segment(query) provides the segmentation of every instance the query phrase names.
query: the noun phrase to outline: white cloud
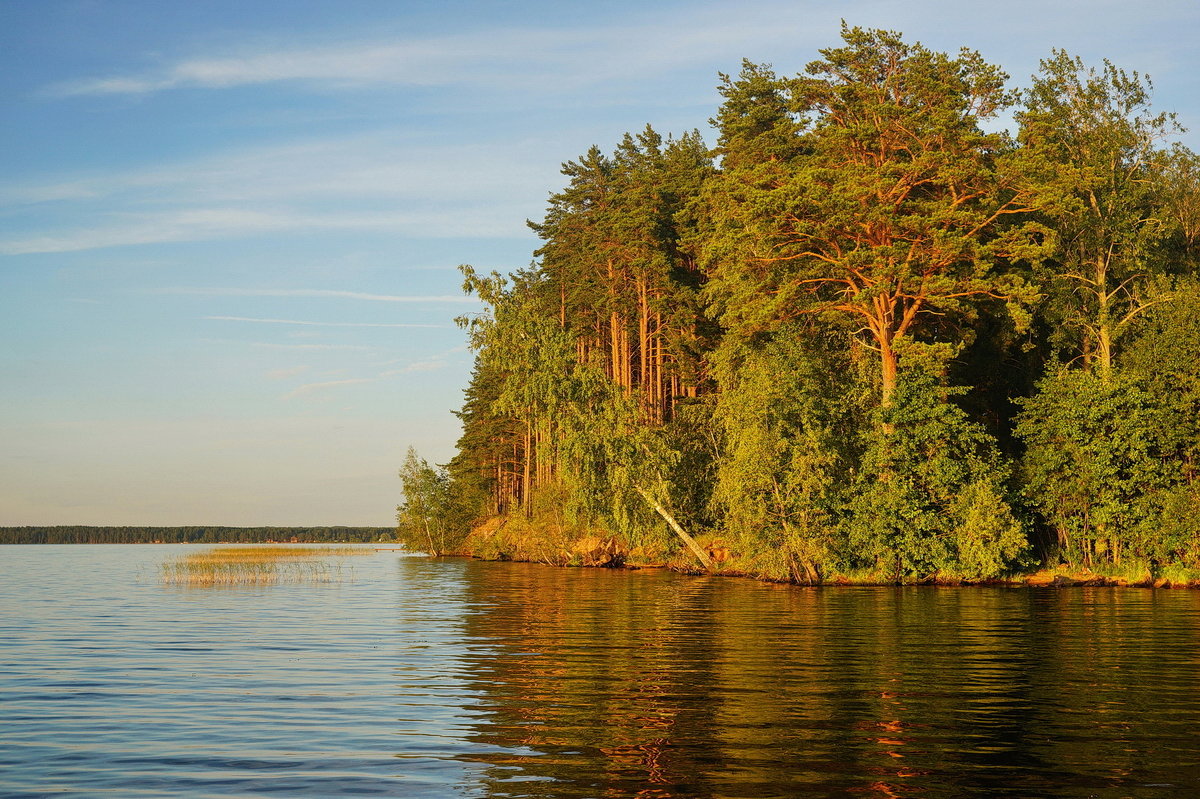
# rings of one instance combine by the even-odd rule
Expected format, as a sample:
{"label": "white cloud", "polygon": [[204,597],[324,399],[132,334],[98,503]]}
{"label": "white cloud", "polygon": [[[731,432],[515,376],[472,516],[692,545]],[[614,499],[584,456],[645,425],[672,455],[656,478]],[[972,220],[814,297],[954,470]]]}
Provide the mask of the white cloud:
{"label": "white cloud", "polygon": [[548,170],[557,174],[557,164],[545,164],[544,141],[489,143],[433,143],[390,132],[294,141],[225,151],[189,161],[123,171],[61,177],[32,183],[8,183],[0,189],[0,203],[25,204],[106,198],[114,196],[172,202],[182,196],[194,204],[250,203],[282,199],[338,201],[355,198],[420,200],[425,206],[457,199],[469,192],[490,197],[536,181],[539,174]]}
{"label": "white cloud", "polygon": [[[467,344],[462,344],[431,354],[420,363],[438,363],[444,365],[446,357],[454,355],[468,352],[470,348]],[[398,364],[407,364],[399,369],[383,373],[380,375],[402,373],[413,370],[407,368],[413,363],[402,358],[386,360],[375,364],[376,367],[387,367],[394,366]]]}
{"label": "white cloud", "polygon": [[[424,238],[530,237],[524,219],[539,215],[546,188],[556,180],[557,166],[544,158],[544,143],[422,144],[389,134],[372,134],[240,149],[173,164],[20,183],[0,187],[0,205],[39,211],[24,231],[10,225],[0,243],[0,255],[68,252],[110,247],[241,238],[277,233],[368,232]],[[37,219],[55,220],[58,230],[36,230]],[[63,227],[62,218],[79,221]]]}
{"label": "white cloud", "polygon": [[[423,87],[469,85],[503,91],[526,91],[534,85],[541,91],[566,90],[607,83],[615,79],[638,80],[647,75],[681,66],[707,63],[723,54],[734,60],[766,42],[785,43],[801,38],[814,13],[800,4],[759,3],[740,8],[737,25],[729,25],[727,6],[693,7],[686,13],[649,13],[644,20],[621,25],[587,26],[570,29],[531,26],[414,38],[392,37],[334,41],[304,47],[266,48],[247,46],[222,54],[184,58],[144,73],[86,78],[51,87],[50,93],[60,96],[95,95],[141,95],[176,89],[220,89],[279,82],[302,82],[337,88],[388,85]],[[828,11],[823,15],[835,20],[838,12]]]}
{"label": "white cloud", "polygon": [[[506,219],[494,209],[481,208],[473,214],[461,208],[450,214],[434,211],[388,213],[384,212],[338,213],[298,212],[286,209],[260,211],[234,208],[192,209],[173,212],[151,211],[113,215],[102,224],[56,232],[12,237],[0,240],[0,255],[16,255],[71,252],[122,246],[234,239],[271,233],[294,232],[303,234],[320,230],[367,231],[424,237],[512,237],[517,230],[516,219]],[[455,221],[465,216],[473,220],[458,227]]]}
{"label": "white cloud", "polygon": [[82,228],[55,234],[46,234],[0,240],[0,254],[9,255],[66,252],[124,245],[201,240],[209,238],[283,230],[296,224],[282,215],[262,212],[231,209],[189,209],[175,212],[147,214],[140,218],[129,219],[130,214],[120,214],[107,225]]}
{"label": "white cloud", "polygon": [[337,290],[311,289],[259,289],[226,287],[206,288],[195,288],[178,287],[147,290],[153,294],[179,295],[259,297],[338,298],[397,303],[458,303],[479,304],[479,299],[456,295],[437,295],[431,296],[409,295],[389,295]]}
{"label": "white cloud", "polygon": [[301,396],[342,386],[374,382],[375,378],[352,378],[341,380],[318,382],[301,385],[284,396],[284,399],[292,399]]}
{"label": "white cloud", "polygon": [[432,358],[415,362],[398,369],[387,370],[380,373],[379,377],[387,377],[418,372],[423,372],[436,371],[445,368],[447,365],[445,361],[437,358]]}
{"label": "white cloud", "polygon": [[290,344],[267,342],[254,342],[250,345],[258,348],[303,351],[316,351],[349,350],[365,351],[372,348],[362,345],[334,344]]}
{"label": "white cloud", "polygon": [[293,325],[332,327],[398,328],[416,328],[447,329],[451,327],[447,325],[400,323],[339,322],[334,322],[245,317],[235,316],[212,315],[201,317],[206,320]]}
{"label": "white cloud", "polygon": [[[287,393],[283,398],[288,400],[313,393],[348,385],[355,385],[375,382],[381,379],[406,374],[420,373],[436,371],[446,368],[447,364],[440,354],[428,358],[410,363],[402,368],[382,371],[373,377],[350,378],[315,382],[302,385]],[[295,375],[307,369],[307,367],[298,367],[294,369],[281,369],[268,373],[268,377],[281,379]]]}
{"label": "white cloud", "polygon": [[[71,252],[109,247],[245,238],[269,234],[341,231],[427,238],[530,238],[523,219],[540,217],[546,192],[562,185],[555,161],[565,139],[611,135],[542,126],[519,142],[487,127],[490,113],[510,124],[523,107],[544,112],[571,104],[594,106],[605,102],[679,104],[681,94],[696,93],[685,102],[712,103],[715,79],[676,79],[679,69],[736,71],[741,56],[776,61],[781,75],[799,70],[819,47],[836,44],[839,18],[863,25],[903,26],[914,10],[898,0],[871,0],[848,10],[836,4],[771,0],[740,4],[737,25],[730,25],[728,4],[689,5],[686,11],[652,8],[619,24],[560,29],[532,26],[422,37],[331,38],[310,46],[242,44],[230,50],[169,59],[156,69],[136,74],[94,77],[58,89],[63,94],[143,94],[183,88],[221,89],[288,81],[329,88],[401,85],[463,88],[438,92],[455,109],[471,109],[471,129],[483,132],[469,142],[427,139],[411,120],[396,119],[390,131],[245,148],[175,163],[104,173],[64,175],[0,186],[0,204],[40,211],[19,227],[9,224],[0,242],[0,255]],[[980,11],[944,0],[934,0],[921,7],[938,20],[937,39],[976,45],[986,21],[988,37],[1006,30],[1005,48],[1041,49],[1042,41],[1015,36],[1023,16]],[[1038,5],[1039,18],[1051,13],[1055,24],[1078,12],[1079,2],[1050,10]],[[1170,11],[1185,20],[1197,16],[1181,0],[1171,0]],[[1091,19],[1079,39],[1096,40],[1098,20]],[[1017,0],[1020,8],[1033,8],[1031,0]]]}
{"label": "white cloud", "polygon": [[295,367],[274,369],[267,372],[264,376],[270,380],[282,380],[297,376],[311,369],[306,365],[300,365]]}

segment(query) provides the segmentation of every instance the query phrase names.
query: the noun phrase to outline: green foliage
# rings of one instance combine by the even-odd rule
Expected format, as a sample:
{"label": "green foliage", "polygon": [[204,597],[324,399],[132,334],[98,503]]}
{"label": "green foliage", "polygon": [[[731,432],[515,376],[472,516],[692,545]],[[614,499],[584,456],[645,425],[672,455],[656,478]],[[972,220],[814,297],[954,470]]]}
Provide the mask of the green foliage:
{"label": "green foliage", "polygon": [[[841,40],[792,78],[746,60],[737,76],[720,75],[716,147],[710,152],[697,132],[665,137],[651,128],[623,136],[610,154],[596,147],[562,166],[565,184],[532,228],[542,240],[532,267],[509,275],[464,272],[464,288],[488,304],[486,313],[461,320],[477,358],[462,410],[459,451],[444,472],[408,462],[402,534],[437,552],[479,527],[475,550],[569,563],[573,538],[594,537],[671,557],[678,548],[654,503],[730,558],[727,568],[810,583],[850,574],[879,581],[986,580],[1031,565],[1026,527],[1043,536],[1039,552],[1122,574],[1200,559],[1195,509],[1200,492],[1200,288],[1200,160],[1185,147],[1164,148],[1174,118],[1150,110],[1148,80],[1107,63],[1097,70],[1062,52],[1052,53],[1026,93],[1012,92],[1002,71],[973,52],[939,53],[892,32],[842,26]],[[1018,136],[996,130],[995,120],[1017,104]]]}
{"label": "green foliage", "polygon": [[724,447],[715,417],[715,395],[683,401],[677,405],[672,419],[662,428],[663,444],[676,455],[677,460],[671,469],[670,502],[684,526],[691,530],[712,530],[718,523],[712,504],[713,491],[718,479],[718,463]]}
{"label": "green foliage", "polygon": [[447,476],[444,471],[431,468],[425,460],[419,457],[414,448],[409,447],[404,463],[399,471],[405,501],[397,508],[397,539],[411,549],[435,555],[448,553],[457,542],[451,535],[447,523],[449,493]]}
{"label": "green foliage", "polygon": [[1138,374],[1142,379],[1151,383],[1156,391],[1181,395],[1194,395],[1200,391],[1200,314],[1200,283],[1192,278],[1177,280],[1174,285],[1161,286],[1156,290],[1161,300],[1146,312],[1135,331],[1135,335],[1120,360],[1121,366]]}
{"label": "green foliage", "polygon": [[1194,586],[1200,586],[1200,568],[1176,563],[1163,567],[1158,574],[1158,578],[1166,584],[1179,587]]}
{"label": "green foliage", "polygon": [[937,576],[952,579],[978,579],[998,575],[1027,547],[1026,537],[1007,500],[1005,486],[1008,467],[999,456],[993,439],[948,398],[952,391],[937,385],[929,375],[906,371],[898,383],[894,405],[881,411],[882,421],[872,435],[843,524],[847,550],[842,554],[848,566],[873,564],[880,574],[896,580],[922,580]]}
{"label": "green foliage", "polygon": [[1032,206],[1054,234],[1055,247],[1040,276],[1049,300],[1044,309],[1053,327],[1052,338],[1060,349],[1106,375],[1112,369],[1119,344],[1136,318],[1155,299],[1148,290],[1151,276],[1162,267],[1150,257],[1155,244],[1171,228],[1166,215],[1160,212],[1165,153],[1158,148],[1162,139],[1178,130],[1173,115],[1151,111],[1149,80],[1135,72],[1128,73],[1105,61],[1101,69],[1086,67],[1082,61],[1060,50],[1044,60],[1017,118],[1020,125],[1019,160]]}
{"label": "green foliage", "polygon": [[1180,482],[1153,494],[1145,515],[1135,532],[1135,538],[1145,543],[1146,555],[1153,558],[1156,563],[1178,563],[1200,569],[1200,514],[1196,513],[1200,505],[1200,483],[1194,481]]}
{"label": "green foliage", "polygon": [[[983,132],[978,124],[1002,111],[1015,97],[1004,88],[1005,74],[968,50],[955,58],[904,42],[897,33],[843,27],[843,47],[825,49],[803,76],[784,81],[749,63],[736,83],[726,78],[721,115],[723,150],[732,166],[710,184],[712,227],[704,253],[712,269],[707,291],[718,319],[734,333],[749,335],[774,329],[779,323],[801,315],[816,315],[859,336],[866,347],[878,353],[884,402],[896,383],[896,340],[946,326],[946,319],[973,315],[973,303],[984,298],[1030,301],[1035,293],[1015,274],[997,266],[1034,222],[1015,224],[1001,236],[1001,222],[1024,207],[997,168],[996,155],[1009,145],[1005,135]],[[791,138],[790,150],[777,143]]]}
{"label": "green foliage", "polygon": [[1165,159],[1159,184],[1156,189],[1160,215],[1166,233],[1163,257],[1169,271],[1194,273],[1200,263],[1200,156],[1176,142]]}
{"label": "green foliage", "polygon": [[579,524],[593,524],[621,535],[633,546],[668,540],[663,523],[647,505],[642,492],[649,492],[661,500],[670,494],[668,476],[679,455],[668,448],[662,432],[638,423],[638,406],[634,398],[622,392],[594,368],[582,367],[578,372],[582,397],[563,421],[562,450],[569,467],[563,470],[563,479],[572,493],[568,506],[571,520]]}
{"label": "green foliage", "polygon": [[845,434],[854,427],[847,395],[850,388],[833,354],[816,338],[795,324],[782,329],[769,341],[736,345],[730,336],[713,358],[720,391],[714,413],[725,443],[719,465],[713,503],[722,515],[725,528],[739,540],[746,551],[779,550],[792,565],[790,577],[814,582],[829,562],[836,508],[856,442]]}
{"label": "green foliage", "polygon": [[1059,370],[1041,381],[1037,394],[1023,401],[1016,431],[1028,447],[1020,468],[1027,497],[1053,528],[1059,556],[1089,564],[1098,557],[1116,562],[1126,555],[1168,559],[1179,543],[1169,544],[1148,522],[1176,504],[1170,498],[1183,479],[1178,454],[1194,435],[1194,424],[1187,425],[1171,407],[1129,375],[1116,373],[1107,380],[1087,372]]}

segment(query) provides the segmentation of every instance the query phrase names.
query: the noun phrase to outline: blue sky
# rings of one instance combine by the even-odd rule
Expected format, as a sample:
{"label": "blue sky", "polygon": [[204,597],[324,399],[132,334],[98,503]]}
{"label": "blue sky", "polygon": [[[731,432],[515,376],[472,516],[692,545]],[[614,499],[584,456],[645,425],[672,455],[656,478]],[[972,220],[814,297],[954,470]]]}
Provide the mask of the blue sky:
{"label": "blue sky", "polygon": [[396,471],[410,443],[434,463],[449,459],[459,430],[454,416],[472,361],[452,318],[479,308],[460,294],[458,263],[505,271],[526,266],[537,243],[523,222],[541,216],[547,194],[562,187],[558,166],[596,144],[609,151],[624,133],[651,123],[663,133],[706,127],[718,104],[717,71],[736,72],[744,56],[792,75],[838,38],[839,22],[896,29],[936,49],[976,48],[1023,84],[1053,47],[1152,75],[1157,108],[1178,111],[1188,146],[1200,147],[1200,5],[1191,0],[978,3],[919,0],[864,2],[414,2],[287,0],[173,2],[125,0],[0,0],[0,332],[0,525],[61,524],[391,525],[400,496]]}

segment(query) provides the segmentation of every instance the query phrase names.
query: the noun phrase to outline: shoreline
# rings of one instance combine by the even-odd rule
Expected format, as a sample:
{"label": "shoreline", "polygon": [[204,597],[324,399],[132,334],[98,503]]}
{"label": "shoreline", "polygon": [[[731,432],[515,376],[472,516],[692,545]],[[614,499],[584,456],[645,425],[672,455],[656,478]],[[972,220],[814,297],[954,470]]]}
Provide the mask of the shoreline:
{"label": "shoreline", "polygon": [[643,563],[629,562],[618,565],[606,564],[558,563],[536,558],[504,556],[490,557],[466,551],[456,551],[434,555],[422,553],[431,558],[459,558],[494,563],[522,563],[561,569],[583,568],[633,572],[642,571],[667,571],[697,577],[705,576],[747,580],[807,588],[904,587],[969,588],[1062,588],[1085,587],[1191,590],[1200,588],[1200,581],[1192,580],[1184,582],[1151,577],[1139,581],[1099,574],[1084,568],[1075,569],[1064,566],[1044,569],[1010,578],[995,578],[980,580],[961,580],[933,577],[921,580],[893,581],[878,579],[858,579],[839,575],[817,582],[806,582],[759,576],[739,570],[719,569],[709,571],[673,563]]}
{"label": "shoreline", "polygon": [[1026,572],[981,579],[965,579],[950,575],[933,574],[923,578],[897,579],[874,572],[835,572],[817,576],[817,580],[797,579],[796,573],[771,573],[771,567],[779,568],[778,563],[765,563],[761,557],[740,557],[720,538],[699,537],[712,566],[707,570],[686,552],[649,551],[643,547],[630,548],[616,536],[528,525],[508,523],[510,519],[493,518],[473,529],[459,545],[432,556],[453,556],[493,562],[523,562],[563,568],[577,567],[634,570],[661,569],[698,576],[708,575],[800,586],[822,587],[853,586],[1020,587],[1032,588],[1093,587],[1168,589],[1200,589],[1200,573],[1175,564],[1155,569],[1143,562],[1126,563],[1121,573],[1100,573],[1085,565],[1057,564]]}

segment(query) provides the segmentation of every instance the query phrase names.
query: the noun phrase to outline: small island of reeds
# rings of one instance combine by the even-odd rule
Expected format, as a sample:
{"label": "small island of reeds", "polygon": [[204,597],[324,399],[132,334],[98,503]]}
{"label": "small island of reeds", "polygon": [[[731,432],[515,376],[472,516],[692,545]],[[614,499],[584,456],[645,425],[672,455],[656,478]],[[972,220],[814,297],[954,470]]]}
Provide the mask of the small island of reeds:
{"label": "small island of reeds", "polygon": [[347,556],[373,554],[371,550],[358,547],[329,547],[282,545],[260,546],[220,546],[178,556],[161,565],[162,580],[167,584],[200,586],[209,585],[256,585],[286,583],[321,583],[338,582],[346,577],[339,558]]}

